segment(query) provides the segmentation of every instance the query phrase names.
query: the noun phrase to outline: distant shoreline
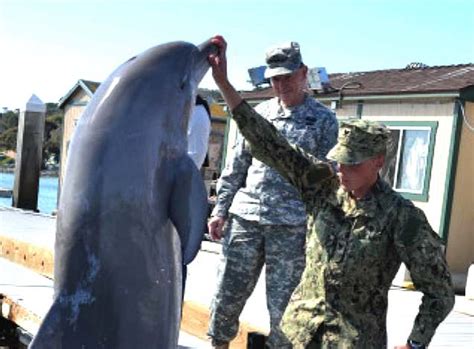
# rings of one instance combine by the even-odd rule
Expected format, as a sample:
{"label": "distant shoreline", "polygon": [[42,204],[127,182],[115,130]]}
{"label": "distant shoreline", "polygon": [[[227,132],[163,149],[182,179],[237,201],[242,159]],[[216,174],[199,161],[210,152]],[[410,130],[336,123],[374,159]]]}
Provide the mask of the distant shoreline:
{"label": "distant shoreline", "polygon": [[[54,177],[58,177],[59,175],[59,170],[42,170],[40,174],[41,176]],[[15,169],[14,168],[6,167],[0,167],[0,173],[14,173]]]}

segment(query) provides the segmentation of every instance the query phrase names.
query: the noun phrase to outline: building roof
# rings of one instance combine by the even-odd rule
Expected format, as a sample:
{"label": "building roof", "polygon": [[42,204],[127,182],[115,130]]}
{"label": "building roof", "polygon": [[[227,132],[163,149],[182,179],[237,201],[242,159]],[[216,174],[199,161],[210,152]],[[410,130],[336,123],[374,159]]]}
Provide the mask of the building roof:
{"label": "building roof", "polygon": [[79,79],[75,85],[59,100],[58,108],[62,108],[73,94],[78,90],[76,89],[83,89],[86,93],[91,99],[93,95],[99,86],[100,84],[99,82],[89,81],[90,80]]}
{"label": "building roof", "polygon": [[82,81],[87,87],[92,94],[96,91],[100,84],[101,83],[97,82],[86,80],[81,79],[80,81]]}
{"label": "building roof", "polygon": [[[359,96],[419,94],[459,93],[463,89],[474,86],[474,64],[464,64],[444,66],[435,66],[431,67],[421,64],[411,64],[403,69],[393,69],[362,72],[342,73],[329,74],[330,88],[324,92],[317,92],[317,96],[324,97],[340,96],[341,92],[344,96]],[[256,99],[266,99],[274,96],[271,88],[250,91],[242,92],[242,97],[249,100]]]}

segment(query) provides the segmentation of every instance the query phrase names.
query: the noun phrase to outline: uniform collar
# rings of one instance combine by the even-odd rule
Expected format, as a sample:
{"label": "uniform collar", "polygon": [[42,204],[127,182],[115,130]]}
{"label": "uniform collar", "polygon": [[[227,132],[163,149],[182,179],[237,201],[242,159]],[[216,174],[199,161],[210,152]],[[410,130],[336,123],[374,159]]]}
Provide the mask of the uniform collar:
{"label": "uniform collar", "polygon": [[340,186],[337,192],[337,199],[340,206],[346,215],[346,216],[353,217],[363,216],[368,217],[375,217],[378,213],[381,207],[379,202],[382,194],[386,192],[389,188],[387,184],[382,180],[379,177],[376,182],[372,188],[367,195],[363,199],[357,200],[351,197],[349,193],[343,190],[342,186]]}
{"label": "uniform collar", "polygon": [[275,108],[273,109],[277,112],[269,114],[269,119],[273,120],[276,119],[285,119],[290,118],[301,109],[303,109],[305,106],[309,97],[309,96],[306,92],[302,103],[295,106],[289,107],[283,107],[280,103],[280,101],[278,97],[273,98],[271,102],[272,102],[272,109]]}

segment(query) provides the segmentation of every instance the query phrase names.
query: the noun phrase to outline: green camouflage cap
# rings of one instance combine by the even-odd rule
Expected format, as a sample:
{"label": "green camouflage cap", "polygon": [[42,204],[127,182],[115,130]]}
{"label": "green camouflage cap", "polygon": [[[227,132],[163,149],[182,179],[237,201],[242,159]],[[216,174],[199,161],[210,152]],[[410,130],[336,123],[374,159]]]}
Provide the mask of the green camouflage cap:
{"label": "green camouflage cap", "polygon": [[366,160],[381,154],[385,154],[387,148],[387,144],[390,132],[386,126],[372,121],[356,119],[341,121],[339,126],[338,143],[327,153],[327,158],[343,164],[358,164]]}
{"label": "green camouflage cap", "polygon": [[269,78],[280,75],[285,75],[290,74],[294,72],[302,66],[302,60],[299,43],[295,42],[288,42],[273,47],[267,50],[266,55],[266,59],[267,67],[264,74],[264,78]]}

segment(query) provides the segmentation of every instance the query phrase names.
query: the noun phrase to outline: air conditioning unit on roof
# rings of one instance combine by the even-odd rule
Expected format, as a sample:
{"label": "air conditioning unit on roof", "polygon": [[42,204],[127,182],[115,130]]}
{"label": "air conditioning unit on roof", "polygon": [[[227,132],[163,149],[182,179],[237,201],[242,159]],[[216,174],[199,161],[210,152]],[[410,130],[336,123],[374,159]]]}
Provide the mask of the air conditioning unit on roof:
{"label": "air conditioning unit on roof", "polygon": [[260,87],[263,84],[268,84],[271,82],[263,76],[266,69],[266,66],[258,66],[260,67],[256,67],[248,69],[248,71],[251,81],[252,85],[256,87]]}
{"label": "air conditioning unit on roof", "polygon": [[329,88],[329,79],[325,68],[323,67],[316,67],[314,68],[310,68],[308,72],[308,82],[310,89],[320,91],[324,91]]}

